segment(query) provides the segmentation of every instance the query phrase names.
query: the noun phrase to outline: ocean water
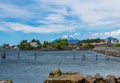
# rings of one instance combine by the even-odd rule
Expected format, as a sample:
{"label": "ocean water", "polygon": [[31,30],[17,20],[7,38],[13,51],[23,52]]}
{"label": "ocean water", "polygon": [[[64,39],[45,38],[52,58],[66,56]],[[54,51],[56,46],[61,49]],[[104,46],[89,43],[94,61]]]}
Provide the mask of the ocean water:
{"label": "ocean water", "polygon": [[[96,53],[89,50],[85,51],[41,51],[37,51],[36,54],[36,60],[35,57],[35,51],[20,51],[20,59],[17,58],[18,54],[18,51],[8,50],[6,51],[7,57],[6,59],[2,59],[0,56],[0,79],[9,79],[13,80],[13,83],[43,83],[45,79],[47,79],[48,76],[51,71],[55,69],[59,68],[64,72],[78,72],[84,75],[93,75],[97,73],[101,73],[99,74],[104,77],[109,74],[116,75],[114,76],[119,77],[120,75],[120,58],[116,57],[110,57],[110,60],[106,60],[105,55],[103,54],[98,54],[98,60],[96,60],[96,56],[95,58]],[[86,56],[86,60],[82,61],[82,55],[84,52]],[[1,57],[3,53],[2,51],[1,51],[0,52]],[[75,58],[74,60],[74,56],[75,54]]]}

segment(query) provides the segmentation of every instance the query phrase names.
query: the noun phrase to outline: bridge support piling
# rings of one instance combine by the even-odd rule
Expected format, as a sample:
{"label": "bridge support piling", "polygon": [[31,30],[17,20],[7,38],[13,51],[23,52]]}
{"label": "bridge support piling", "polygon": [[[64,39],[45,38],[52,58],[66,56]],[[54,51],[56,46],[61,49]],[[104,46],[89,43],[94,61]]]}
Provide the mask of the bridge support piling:
{"label": "bridge support piling", "polygon": [[96,52],[96,60],[98,60],[98,54]]}
{"label": "bridge support piling", "polygon": [[36,61],[36,55],[37,55],[35,50],[35,56],[34,57]]}
{"label": "bridge support piling", "polygon": [[82,60],[85,60],[86,59],[86,55],[84,54],[82,54]]}
{"label": "bridge support piling", "polygon": [[6,58],[6,50],[4,48],[3,53],[3,54],[1,58]]}
{"label": "bridge support piling", "polygon": [[73,59],[75,60],[76,58],[76,54],[74,53]]}
{"label": "bridge support piling", "polygon": [[107,61],[108,59],[109,61],[109,55],[105,55]]}
{"label": "bridge support piling", "polygon": [[20,52],[18,50],[18,59],[20,59]]}

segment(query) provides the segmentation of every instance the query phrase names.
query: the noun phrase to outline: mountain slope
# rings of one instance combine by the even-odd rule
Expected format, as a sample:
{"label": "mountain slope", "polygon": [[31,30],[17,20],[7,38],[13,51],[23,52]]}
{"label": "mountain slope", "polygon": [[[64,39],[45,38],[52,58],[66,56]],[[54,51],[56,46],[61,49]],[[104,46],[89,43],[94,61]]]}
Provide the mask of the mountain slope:
{"label": "mountain slope", "polygon": [[118,39],[117,38],[109,37],[105,39],[111,41],[112,40],[113,41],[117,41]]}
{"label": "mountain slope", "polygon": [[52,41],[53,43],[57,41],[58,40],[66,39],[68,42],[69,43],[79,43],[80,41],[80,40],[72,36],[63,36],[60,38]]}

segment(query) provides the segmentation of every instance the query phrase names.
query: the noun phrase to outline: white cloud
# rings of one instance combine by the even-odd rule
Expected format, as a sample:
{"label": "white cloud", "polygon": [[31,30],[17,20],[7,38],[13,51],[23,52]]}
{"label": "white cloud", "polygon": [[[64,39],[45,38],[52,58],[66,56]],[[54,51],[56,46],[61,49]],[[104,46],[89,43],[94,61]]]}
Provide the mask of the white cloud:
{"label": "white cloud", "polygon": [[41,2],[41,1],[45,3],[50,5],[54,5],[63,6],[71,9],[71,15],[76,16],[84,22],[86,23],[91,27],[105,26],[105,25],[109,26],[110,24],[110,27],[114,26],[119,23],[120,19],[117,19],[117,22],[116,19],[116,18],[120,18],[120,10],[117,8],[120,8],[120,1],[118,0],[95,0],[97,1],[92,0],[88,1],[90,0],[83,0],[85,1],[79,0],[73,0],[75,1],[69,0],[42,0],[40,1],[38,0],[35,1]]}
{"label": "white cloud", "polygon": [[0,27],[0,31],[5,31],[7,30],[2,27]]}
{"label": "white cloud", "polygon": [[80,33],[76,33],[73,35],[78,36],[80,35]]}
{"label": "white cloud", "polygon": [[[27,22],[23,24],[18,22],[14,23],[11,22],[7,23],[6,21],[7,26],[14,31],[21,31],[31,33],[29,32],[46,33],[59,32],[66,31],[70,31],[72,32],[77,30],[75,29],[82,29],[80,28],[92,30],[90,28],[98,30],[96,29],[103,27],[110,29],[116,27],[120,28],[120,10],[117,8],[120,8],[120,1],[118,0],[73,0],[75,1],[69,0],[31,0],[35,2],[34,3],[29,5],[28,3],[27,6],[21,6],[10,3],[0,3],[0,20],[3,16],[4,17],[16,18],[17,20],[22,19],[24,22],[24,18],[27,18],[29,22],[30,21],[34,21],[36,23],[42,23],[45,25],[39,25],[42,27],[35,27],[28,24],[30,23]],[[73,20],[69,17],[74,17],[78,19],[76,20],[76,19]],[[5,28],[1,27],[0,30],[6,29]],[[78,20],[79,18],[79,21],[76,21]],[[38,20],[40,21],[35,21]],[[3,18],[2,20],[4,20]],[[38,24],[37,26],[39,26]],[[24,1],[23,2],[24,4]],[[66,17],[68,18],[65,18]],[[32,19],[33,18],[35,19]]]}
{"label": "white cloud", "polygon": [[120,30],[116,30],[118,31],[105,32],[98,33],[90,34],[89,37],[92,38],[99,38],[97,37],[101,38],[104,38],[112,36],[118,38],[120,38]]}
{"label": "white cloud", "polygon": [[114,0],[99,0],[95,1],[97,2],[93,1],[79,2],[75,4],[77,6],[72,5],[74,6],[71,6],[73,10],[73,14],[76,15],[78,15],[79,18],[83,20],[82,21],[87,23],[92,27],[102,26],[107,24],[109,26],[108,24],[112,24],[110,23],[112,22],[114,26],[117,22],[118,24],[119,19],[116,23],[116,19],[113,18],[119,17],[120,11],[118,9],[120,6],[120,5],[117,4],[120,4],[120,1],[118,0],[112,1]]}
{"label": "white cloud", "polygon": [[48,24],[53,24],[58,23],[58,24],[62,23],[66,23],[65,22],[64,16],[57,14],[50,14],[45,18],[43,19],[45,20],[40,20],[37,22],[42,23],[47,25]]}
{"label": "white cloud", "polygon": [[5,24],[4,22],[4,27],[2,29],[4,28],[6,30],[15,31],[19,31],[27,33],[59,33],[64,31],[68,31],[74,28],[75,27],[71,27],[62,25],[56,25],[52,24],[44,27],[36,27],[23,24],[18,23],[6,22]]}
{"label": "white cloud", "polygon": [[23,7],[21,7],[9,4],[4,3],[0,3],[0,17],[3,18],[1,17],[6,17],[13,18],[20,17],[24,18],[25,17],[29,17],[33,16],[31,12],[31,11],[28,10]]}
{"label": "white cloud", "polygon": [[64,21],[64,18],[60,15],[54,14],[50,14],[46,19],[49,21],[56,21],[60,22]]}

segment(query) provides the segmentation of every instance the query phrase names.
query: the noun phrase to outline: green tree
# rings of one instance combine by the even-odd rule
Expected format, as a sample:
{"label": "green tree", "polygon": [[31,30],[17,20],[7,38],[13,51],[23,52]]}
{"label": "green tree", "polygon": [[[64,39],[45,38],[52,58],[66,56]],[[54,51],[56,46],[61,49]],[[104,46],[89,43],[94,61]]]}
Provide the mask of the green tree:
{"label": "green tree", "polygon": [[[30,43],[30,45],[31,45],[32,49],[41,49],[41,45],[42,46],[39,40],[33,39],[32,39]],[[31,43],[35,43],[34,44],[33,46]]]}
{"label": "green tree", "polygon": [[31,42],[36,42],[36,40],[34,39],[32,39]]}
{"label": "green tree", "polygon": [[113,44],[112,47],[120,47],[120,44]]}
{"label": "green tree", "polygon": [[79,43],[99,43],[100,41],[100,39],[85,39],[87,40],[83,40]]}
{"label": "green tree", "polygon": [[49,42],[48,41],[44,41],[43,46],[42,44],[43,48],[48,48],[49,46]]}
{"label": "green tree", "polygon": [[2,48],[10,48],[10,45],[8,44],[3,44]]}
{"label": "green tree", "polygon": [[26,40],[22,40],[20,43],[19,48],[22,49],[26,50],[31,49],[30,43]]}
{"label": "green tree", "polygon": [[53,47],[57,48],[58,49],[64,49],[67,45],[68,47],[68,43],[66,39],[62,39],[64,40],[58,40],[54,43]]}
{"label": "green tree", "polygon": [[39,40],[36,40],[38,46],[37,47],[39,50],[42,46]]}

